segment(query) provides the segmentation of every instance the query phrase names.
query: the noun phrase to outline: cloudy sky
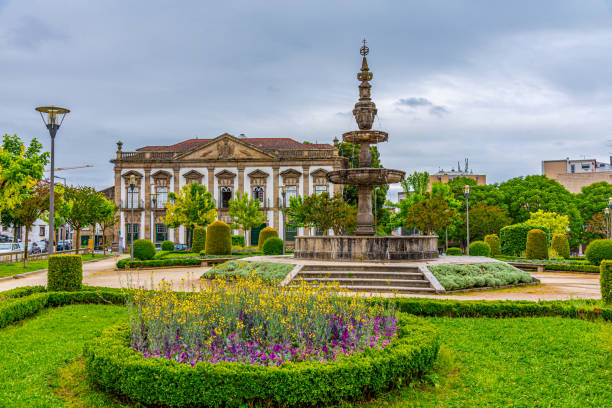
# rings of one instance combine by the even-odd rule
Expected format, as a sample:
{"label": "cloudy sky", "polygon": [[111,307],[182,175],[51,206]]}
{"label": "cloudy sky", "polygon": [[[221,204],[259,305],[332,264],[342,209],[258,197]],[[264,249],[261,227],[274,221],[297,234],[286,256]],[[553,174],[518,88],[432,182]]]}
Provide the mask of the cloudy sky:
{"label": "cloudy sky", "polygon": [[594,157],[607,162],[612,148],[612,0],[542,1],[473,0],[469,1],[268,1],[46,1],[0,0],[0,133],[16,133],[27,140],[37,136],[47,147],[50,140],[34,107],[51,103],[72,109],[56,139],[57,167],[93,164],[94,168],[62,172],[70,183],[109,187],[113,181],[111,163],[118,139],[124,141],[124,151],[151,144],[171,144],[191,137],[211,138],[225,132],[256,137],[291,137],[300,141],[327,142],[356,126],[350,112],[357,98],[360,40],[366,36],[370,47],[369,64],[374,73],[373,97],[378,107],[377,128],[390,132],[389,142],[380,147],[384,166],[408,171],[450,169],[467,157],[474,172],[487,174],[489,182],[499,182],[515,176],[541,173],[541,159]]}

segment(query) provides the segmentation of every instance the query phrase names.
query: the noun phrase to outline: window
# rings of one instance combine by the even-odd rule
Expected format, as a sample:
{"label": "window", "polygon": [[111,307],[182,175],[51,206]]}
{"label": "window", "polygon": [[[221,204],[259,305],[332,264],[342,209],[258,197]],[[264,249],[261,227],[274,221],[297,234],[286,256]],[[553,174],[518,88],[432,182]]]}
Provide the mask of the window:
{"label": "window", "polygon": [[157,198],[157,204],[156,208],[165,208],[165,204],[168,200],[168,187],[158,187],[156,188]]}
{"label": "window", "polygon": [[131,243],[132,239],[132,234],[134,239],[134,240],[139,239],[139,224],[128,224],[130,223],[126,224],[126,230],[127,232],[126,237],[126,241],[127,243]]}
{"label": "window", "polygon": [[286,200],[286,206],[289,206],[291,196],[292,197],[297,197],[297,186],[295,185],[285,186]]}
{"label": "window", "polygon": [[229,202],[232,198],[232,187],[226,186],[224,186],[220,188],[220,208],[228,208],[229,206]]}
{"label": "window", "polygon": [[46,235],[45,226],[39,226],[39,236],[44,236]]}
{"label": "window", "polygon": [[128,187],[127,192],[127,204],[126,208],[138,208],[139,190],[137,186],[132,189]]}
{"label": "window", "polygon": [[256,186],[253,188],[253,192],[252,197],[257,200],[259,200],[263,205],[264,201],[264,188],[261,186]]}
{"label": "window", "polygon": [[167,240],[167,228],[165,224],[156,224],[155,227],[156,234],[155,235],[155,242],[162,242],[166,240]]}
{"label": "window", "polygon": [[582,164],[581,166],[583,170],[587,170],[590,169],[590,164]]}
{"label": "window", "polygon": [[315,194],[319,194],[325,192],[327,192],[327,186],[325,185],[316,185],[315,188]]}
{"label": "window", "polygon": [[570,167],[570,171],[571,173],[575,173],[575,164],[571,164]]}

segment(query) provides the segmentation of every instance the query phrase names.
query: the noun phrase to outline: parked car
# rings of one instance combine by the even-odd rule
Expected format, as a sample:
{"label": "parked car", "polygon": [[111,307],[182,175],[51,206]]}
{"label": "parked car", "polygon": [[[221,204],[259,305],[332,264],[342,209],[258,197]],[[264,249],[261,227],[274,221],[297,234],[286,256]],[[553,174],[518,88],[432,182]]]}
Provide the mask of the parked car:
{"label": "parked car", "polygon": [[185,251],[189,250],[189,247],[185,244],[175,244],[175,251]]}
{"label": "parked car", "polygon": [[42,252],[41,247],[39,247],[38,243],[34,242],[30,242],[29,244],[28,242],[28,253],[31,254],[38,254]]}
{"label": "parked car", "polygon": [[36,244],[42,253],[47,253],[48,251],[48,240],[44,239],[46,240],[37,241]]}
{"label": "parked car", "polygon": [[156,252],[157,251],[161,251],[161,243],[155,243]]}
{"label": "parked car", "polygon": [[23,251],[24,249],[24,244],[22,243],[0,243],[0,253],[6,253],[10,252]]}
{"label": "parked car", "polygon": [[5,234],[0,234],[0,242],[11,242],[13,241],[13,237],[10,236]]}

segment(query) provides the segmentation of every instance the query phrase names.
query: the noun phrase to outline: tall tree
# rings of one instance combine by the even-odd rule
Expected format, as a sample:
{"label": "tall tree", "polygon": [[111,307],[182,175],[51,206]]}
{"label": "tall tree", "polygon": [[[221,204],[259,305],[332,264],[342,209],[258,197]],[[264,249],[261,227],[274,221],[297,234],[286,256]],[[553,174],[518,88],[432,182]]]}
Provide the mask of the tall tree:
{"label": "tall tree", "polygon": [[[176,228],[182,225],[186,227],[191,232],[195,226],[200,226],[205,227],[217,218],[217,213],[212,194],[208,191],[204,185],[197,183],[191,183],[182,187],[178,194],[172,193],[168,195],[170,200],[166,204],[166,213],[165,222],[168,227],[172,228]],[[192,241],[188,236],[188,242]]]}
{"label": "tall tree", "polygon": [[326,192],[318,194],[313,194],[305,198],[301,197],[292,197],[290,200],[290,205],[287,211],[289,221],[297,226],[304,227],[317,227],[322,234],[327,235],[329,230],[333,230],[335,235],[341,235],[351,233],[356,227],[356,217],[357,211],[355,207],[346,202],[340,194],[336,194],[332,197]]}
{"label": "tall tree", "polygon": [[563,234],[567,233],[569,228],[569,217],[566,215],[561,215],[554,212],[547,212],[539,210],[530,214],[530,218],[526,222],[527,224],[540,226],[547,227],[549,230],[551,235],[562,233]]}
{"label": "tall tree", "polygon": [[428,195],[425,199],[410,207],[407,212],[406,222],[406,226],[410,228],[415,228],[424,233],[431,234],[445,230],[452,222],[455,215],[454,211],[446,200],[439,196],[434,196]]}
{"label": "tall tree", "polygon": [[247,233],[254,227],[259,226],[267,220],[267,217],[265,213],[259,210],[261,203],[259,200],[249,197],[248,193],[243,193],[237,192],[235,198],[229,201],[229,209],[228,213],[233,221],[233,228],[241,229],[244,231],[245,243],[248,243]]}
{"label": "tall tree", "polygon": [[118,213],[119,209],[112,201],[107,199],[104,196],[104,200],[101,204],[96,214],[96,221],[100,226],[102,232],[103,248],[103,253],[106,254],[107,242],[106,231],[111,228],[119,222],[119,217]]}
{"label": "tall tree", "polygon": [[[470,206],[469,216],[470,226],[470,241],[479,240],[483,240],[485,235],[492,234],[498,235],[501,228],[508,225],[512,224],[512,220],[501,207],[488,205],[483,202]],[[460,241],[464,242],[466,237],[467,230],[466,213],[462,212],[461,225],[458,231],[459,233]]]}
{"label": "tall tree", "polygon": [[95,224],[96,211],[101,202],[100,198],[101,194],[96,191],[93,187],[85,186],[71,187],[67,187],[64,195],[67,203],[67,212],[66,222],[76,231],[76,238],[75,249],[78,251],[81,245],[81,231],[83,227]]}
{"label": "tall tree", "polygon": [[34,224],[49,207],[49,198],[50,184],[45,181],[40,181],[23,197],[25,197],[21,202],[12,212],[18,224],[25,227],[24,244],[25,242],[23,264],[25,269],[27,266],[28,247],[29,235],[29,231],[33,226]]}

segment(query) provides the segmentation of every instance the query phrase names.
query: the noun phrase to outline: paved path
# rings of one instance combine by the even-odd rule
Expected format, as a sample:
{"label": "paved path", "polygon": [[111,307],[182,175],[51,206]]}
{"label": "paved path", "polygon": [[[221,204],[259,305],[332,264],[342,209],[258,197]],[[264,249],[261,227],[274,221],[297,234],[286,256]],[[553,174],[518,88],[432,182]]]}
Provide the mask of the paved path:
{"label": "paved path", "polygon": [[[542,284],[537,286],[531,286],[483,292],[475,292],[453,295],[401,295],[412,297],[446,298],[459,300],[466,299],[513,300],[558,300],[576,298],[600,298],[599,275],[595,274],[583,274],[545,272],[531,274],[541,280]],[[163,279],[173,282],[177,288],[182,286],[186,289],[193,285],[198,286],[201,274],[209,268],[203,267],[116,271],[115,266],[118,257],[113,257],[94,262],[83,264],[84,284],[92,286],[101,286],[117,288],[131,286],[145,287],[149,288],[158,283]],[[0,281],[0,291],[6,290],[21,286],[46,285],[46,272],[39,272],[20,279],[12,279]]]}

